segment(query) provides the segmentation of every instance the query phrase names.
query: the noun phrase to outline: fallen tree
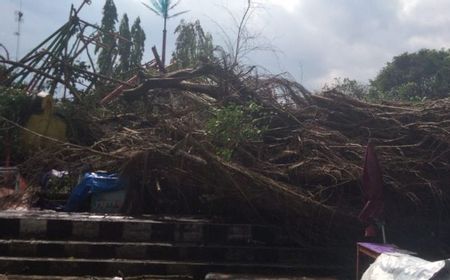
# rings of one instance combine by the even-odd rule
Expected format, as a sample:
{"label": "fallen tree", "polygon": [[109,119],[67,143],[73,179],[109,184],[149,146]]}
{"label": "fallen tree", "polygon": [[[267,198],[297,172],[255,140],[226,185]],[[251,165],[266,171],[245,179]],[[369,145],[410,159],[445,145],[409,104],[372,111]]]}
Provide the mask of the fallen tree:
{"label": "fallen tree", "polygon": [[[423,225],[417,231],[428,229],[439,235],[450,232],[444,225],[449,213],[448,209],[450,176],[450,99],[445,99],[417,104],[403,103],[387,103],[373,104],[354,99],[334,91],[312,94],[299,84],[277,76],[260,77],[244,71],[238,72],[224,69],[217,65],[206,65],[199,68],[164,74],[160,77],[145,77],[137,87],[125,91],[120,99],[113,101],[123,103],[127,113],[87,120],[86,125],[95,124],[97,139],[91,147],[56,142],[52,149],[37,152],[20,165],[21,171],[32,181],[39,177],[37,166],[44,165],[71,171],[76,175],[85,163],[104,170],[119,170],[129,183],[123,213],[137,215],[145,213],[206,214],[261,223],[276,223],[290,229],[300,242],[329,242],[333,243],[357,239],[361,229],[356,217],[362,206],[360,178],[365,147],[369,139],[375,144],[384,173],[383,178],[387,191],[387,223],[392,226],[392,236],[400,236],[421,221]],[[246,107],[249,103],[256,104],[258,109],[247,113],[251,122],[260,132],[257,137],[233,142],[232,146],[217,142],[208,130],[207,123],[215,115],[214,110],[235,106]],[[222,158],[217,151],[225,147],[231,150],[230,158]],[[138,110],[135,104],[144,105],[145,110]]]}

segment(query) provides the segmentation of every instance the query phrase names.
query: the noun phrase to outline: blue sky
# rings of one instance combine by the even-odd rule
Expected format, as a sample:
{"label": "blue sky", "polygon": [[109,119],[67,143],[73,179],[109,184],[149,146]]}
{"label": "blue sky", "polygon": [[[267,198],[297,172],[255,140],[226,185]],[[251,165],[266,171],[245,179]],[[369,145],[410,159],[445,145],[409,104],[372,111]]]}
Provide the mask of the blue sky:
{"label": "blue sky", "polygon": [[[251,33],[260,35],[253,44],[263,50],[250,53],[246,58],[245,63],[258,65],[273,73],[288,72],[299,81],[312,90],[319,89],[326,83],[330,82],[336,77],[348,77],[364,82],[374,77],[381,68],[394,56],[407,51],[411,52],[424,48],[450,48],[450,1],[445,0],[255,0],[257,6],[248,24]],[[78,6],[82,0],[22,0],[24,16],[20,54],[24,54],[31,49],[66,21],[71,3]],[[182,0],[177,10],[191,10],[182,17],[188,20],[199,19],[205,29],[212,33],[216,44],[224,44],[223,29],[231,39],[235,38],[236,27],[232,15],[239,19],[245,7],[247,0]],[[127,13],[132,20],[140,15],[147,35],[145,59],[150,59],[150,47],[156,45],[159,49],[161,42],[161,20],[144,8],[139,0],[115,0],[119,15]],[[14,58],[16,45],[14,33],[16,29],[15,12],[18,8],[20,0],[0,0],[0,42],[6,46]],[[91,22],[100,22],[104,0],[92,0],[92,4],[83,10],[80,17]],[[169,49],[173,49],[174,37],[171,32],[176,26],[181,18],[177,18],[169,22]]]}

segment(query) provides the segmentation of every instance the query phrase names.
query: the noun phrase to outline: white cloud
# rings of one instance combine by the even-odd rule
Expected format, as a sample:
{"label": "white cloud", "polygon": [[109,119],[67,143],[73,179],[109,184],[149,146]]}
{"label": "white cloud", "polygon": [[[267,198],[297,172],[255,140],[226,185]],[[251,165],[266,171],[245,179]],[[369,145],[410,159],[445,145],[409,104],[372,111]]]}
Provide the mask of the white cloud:
{"label": "white cloud", "polygon": [[400,12],[406,16],[410,16],[414,11],[417,7],[420,1],[418,0],[399,0],[400,3],[402,8],[401,8]]}
{"label": "white cloud", "polygon": [[400,14],[400,19],[410,25],[414,24],[420,27],[427,27],[442,28],[442,26],[450,24],[450,15],[448,12],[450,8],[450,1],[444,0],[429,0],[425,1],[413,0],[400,0],[402,7]]}
{"label": "white cloud", "polygon": [[266,0],[269,4],[273,5],[280,6],[286,10],[287,11],[291,13],[295,12],[298,7],[300,3],[300,0]]}
{"label": "white cloud", "polygon": [[448,36],[447,38],[434,36],[433,34],[428,34],[430,35],[421,35],[413,36],[408,39],[407,44],[408,45],[410,49],[434,48],[440,48],[437,46],[445,46],[449,47],[450,45],[450,39]]}
{"label": "white cloud", "polygon": [[[372,1],[350,0],[255,0],[259,6],[249,24],[249,30],[262,34],[261,40],[264,46],[271,45],[280,51],[276,57],[272,52],[254,53],[248,61],[261,65],[275,73],[287,71],[311,89],[317,89],[337,76],[348,77],[364,81],[374,78],[377,72],[394,56],[407,51],[414,52],[421,48],[450,48],[450,0],[380,0]],[[36,45],[67,20],[71,1],[77,6],[82,0],[23,0],[25,19],[23,27],[22,46],[23,53]],[[223,29],[231,38],[235,37],[236,26],[230,14],[239,20],[246,6],[247,0],[182,0],[177,10],[190,10],[183,17],[189,20],[199,19],[205,29],[213,34],[216,42],[222,42]],[[125,11],[133,21],[135,17],[140,16],[147,35],[145,58],[149,59],[151,55],[150,49],[152,45],[161,46],[161,38],[162,20],[143,7],[140,0],[115,0],[120,17]],[[12,53],[15,48],[15,38],[13,34],[15,29],[14,12],[17,4],[17,0],[0,0],[0,42],[6,45]],[[104,1],[96,0],[81,13],[81,17],[91,22],[100,22],[102,9]],[[168,44],[170,53],[175,40],[172,31],[182,18],[169,20]]]}

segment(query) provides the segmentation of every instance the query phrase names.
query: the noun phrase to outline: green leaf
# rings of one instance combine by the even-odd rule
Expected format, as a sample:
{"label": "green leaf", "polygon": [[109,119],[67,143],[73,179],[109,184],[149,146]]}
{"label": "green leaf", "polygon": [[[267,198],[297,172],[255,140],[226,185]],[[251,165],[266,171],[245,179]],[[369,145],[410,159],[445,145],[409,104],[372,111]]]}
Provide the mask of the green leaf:
{"label": "green leaf", "polygon": [[142,2],[143,5],[150,10],[156,14],[156,15],[161,16],[162,16],[161,12],[158,10],[153,8],[146,4],[147,3]]}

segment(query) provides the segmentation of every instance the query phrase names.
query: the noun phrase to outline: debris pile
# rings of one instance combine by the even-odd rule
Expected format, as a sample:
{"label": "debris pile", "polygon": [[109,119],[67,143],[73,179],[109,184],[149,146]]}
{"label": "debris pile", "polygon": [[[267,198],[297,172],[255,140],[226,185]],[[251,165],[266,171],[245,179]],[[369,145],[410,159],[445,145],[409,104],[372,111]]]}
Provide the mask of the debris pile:
{"label": "debris pile", "polygon": [[[395,234],[396,227],[407,231],[411,229],[440,237],[450,233],[447,225],[450,178],[450,99],[411,104],[391,103],[373,104],[354,99],[333,90],[314,95],[301,85],[281,76],[261,75],[254,69],[237,65],[236,60],[224,54],[212,61],[202,61],[197,68],[179,70],[167,73],[154,48],[155,60],[145,65],[126,82],[97,74],[89,52],[91,44],[97,45],[101,34],[117,37],[79,18],[79,11],[91,1],[83,1],[78,10],[72,7],[68,22],[18,62],[0,55],[0,63],[9,67],[2,71],[0,82],[2,86],[25,85],[28,92],[38,91],[48,84],[51,96],[61,89],[63,97],[72,96],[73,100],[64,112],[71,134],[69,142],[39,135],[5,117],[0,118],[8,129],[13,126],[52,144],[42,149],[36,149],[20,165],[20,173],[32,184],[37,185],[42,174],[52,169],[67,170],[72,177],[67,180],[75,183],[80,173],[88,166],[95,170],[118,171],[128,183],[123,213],[137,215],[146,213],[199,214],[227,217],[234,220],[279,224],[289,229],[304,243],[349,240],[354,241],[362,228],[357,217],[363,205],[360,184],[364,152],[369,139],[375,146],[383,171],[383,179],[386,189],[386,221]],[[88,63],[78,63],[78,58],[84,54],[90,59]],[[117,88],[108,94],[101,94],[109,88]]]}
{"label": "debris pile", "polygon": [[[277,76],[260,77],[253,74],[228,70],[217,65],[203,65],[195,69],[186,69],[156,77],[145,77],[137,87],[124,91],[119,99],[108,100],[110,106],[120,103],[126,112],[103,118],[86,119],[86,125],[95,126],[97,138],[90,147],[57,142],[50,150],[37,152],[21,165],[22,173],[29,178],[36,178],[36,167],[46,163],[62,170],[79,171],[85,163],[102,170],[119,170],[128,183],[124,213],[136,215],[146,213],[195,214],[216,215],[262,223],[277,223],[289,228],[305,242],[315,242],[352,240],[362,231],[356,217],[363,206],[360,187],[364,151],[369,139],[375,145],[383,171],[383,178],[387,191],[387,223],[406,230],[423,221],[424,226],[443,231],[442,224],[448,216],[450,176],[450,99],[414,104],[389,103],[373,104],[354,99],[334,91],[312,94],[299,84]],[[221,147],[208,132],[207,124],[217,111],[228,106],[247,106],[257,104],[257,113],[251,112],[255,126],[261,130],[257,138],[238,141],[228,159],[216,152]],[[138,102],[144,108],[136,108]]]}

